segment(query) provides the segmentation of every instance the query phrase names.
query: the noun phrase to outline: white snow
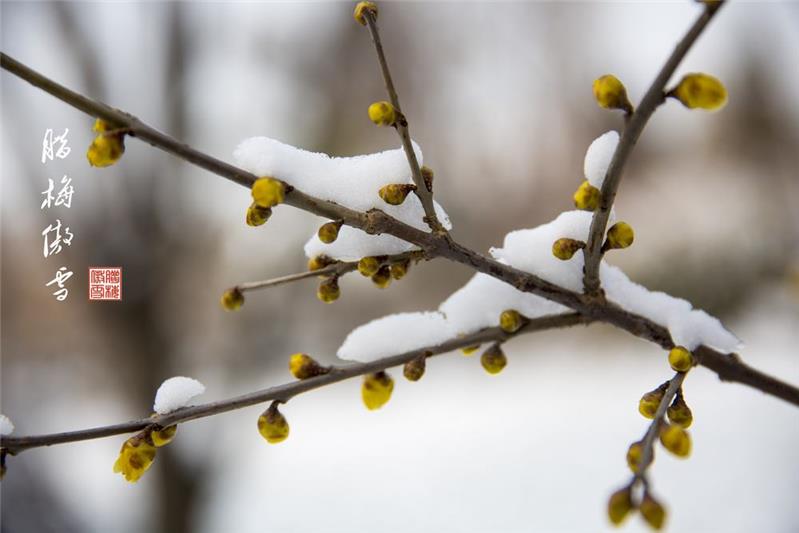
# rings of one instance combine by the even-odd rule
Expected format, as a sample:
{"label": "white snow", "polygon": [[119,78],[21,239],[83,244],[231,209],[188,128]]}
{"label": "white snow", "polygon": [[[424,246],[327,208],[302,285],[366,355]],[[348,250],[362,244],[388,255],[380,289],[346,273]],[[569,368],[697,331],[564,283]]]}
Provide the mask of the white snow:
{"label": "white snow", "polygon": [[584,171],[586,180],[596,188],[601,189],[605,176],[619,141],[619,135],[616,131],[610,130],[593,141],[586,152],[584,163]]}
{"label": "white snow", "polygon": [[8,417],[0,413],[0,435],[6,436],[11,434],[14,430],[14,425]]}
{"label": "white snow", "polygon": [[205,387],[201,382],[189,377],[178,376],[167,379],[161,384],[156,393],[153,408],[156,413],[161,414],[167,414],[180,408],[188,406],[190,401],[197,396],[205,392]]}
{"label": "white snow", "polygon": [[374,320],[353,330],[348,336],[337,352],[338,358],[363,362],[367,362],[438,344],[452,338],[455,334],[442,314],[437,312],[397,313]]}
{"label": "white snow", "polygon": [[[426,230],[427,226],[423,219],[424,213],[420,201],[412,194],[399,206],[389,205],[379,198],[378,192],[381,187],[394,183],[413,183],[409,165],[402,148],[372,154],[349,157],[331,157],[327,154],[310,152],[264,137],[255,137],[243,141],[234,152],[235,161],[241,168],[260,176],[270,176],[280,179],[310,195],[336,203],[361,212],[376,208],[418,229]],[[314,235],[305,247],[306,256],[311,257],[321,254],[343,260],[354,260],[365,256],[398,253],[412,249],[413,245],[390,236],[373,236],[353,228],[343,228],[334,244],[324,244]],[[451,229],[451,224],[445,211],[436,203],[436,214],[447,229]],[[419,145],[412,143],[420,166],[423,161],[423,155]]]}
{"label": "white snow", "polygon": [[[440,313],[413,313],[388,316],[372,322],[353,331],[338,352],[339,357],[346,359],[371,360],[438,343],[451,337],[498,325],[500,313],[507,309],[515,309],[529,318],[567,312],[565,307],[532,294],[522,292],[503,282],[485,274],[478,273],[463,287],[451,295],[439,308]],[[632,281],[619,269],[602,261],[600,268],[600,279],[608,300],[631,312],[649,319],[667,328],[674,342],[691,350],[703,344],[728,353],[741,349],[740,341],[722,326],[719,320],[700,310],[694,310],[688,301],[646,288]],[[593,213],[582,211],[567,211],[559,215],[555,220],[532,229],[517,230],[506,235],[502,248],[493,248],[489,251],[499,261],[576,292],[582,292],[583,254],[579,250],[568,262],[555,258],[552,253],[552,242],[563,237],[586,241]]]}
{"label": "white snow", "polygon": [[466,335],[488,327],[498,326],[499,314],[508,309],[514,309],[530,319],[553,314],[568,312],[568,308],[530,293],[523,292],[502,281],[483,273],[477,273],[460,289],[455,292],[440,305],[439,310],[445,315],[450,328],[457,334]]}

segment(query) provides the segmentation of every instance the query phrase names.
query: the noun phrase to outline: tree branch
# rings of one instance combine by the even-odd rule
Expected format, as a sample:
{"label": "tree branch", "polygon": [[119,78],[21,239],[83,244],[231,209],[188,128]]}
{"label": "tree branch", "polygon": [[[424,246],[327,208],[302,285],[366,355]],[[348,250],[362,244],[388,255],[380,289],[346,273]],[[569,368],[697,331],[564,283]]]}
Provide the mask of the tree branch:
{"label": "tree branch", "polygon": [[639,105],[625,124],[624,130],[607,171],[601,190],[600,204],[593,217],[586,246],[583,251],[585,261],[584,280],[585,293],[597,295],[600,289],[599,268],[603,255],[601,250],[610,212],[613,205],[624,167],[645,126],[656,109],[665,99],[664,93],[666,85],[681,61],[709,23],[721,6],[722,2],[705,2],[703,12],[678,44],[660,71]]}
{"label": "tree branch", "polygon": [[521,334],[582,324],[588,324],[591,320],[575,313],[533,318],[514,334],[509,334],[497,327],[485,329],[472,334],[451,339],[442,343],[383,358],[369,363],[356,363],[333,367],[329,373],[304,380],[284,384],[220,401],[183,408],[165,415],[159,415],[118,424],[68,432],[29,436],[0,436],[0,447],[10,453],[15,453],[32,448],[94,439],[139,431],[151,425],[165,427],[227,412],[275,400],[285,402],[297,395],[354,377],[376,372],[406,363],[425,354],[432,356],[449,352],[461,348],[490,342],[505,341]]}
{"label": "tree branch", "polygon": [[413,180],[416,187],[415,193],[418,197],[424,210],[427,223],[433,231],[442,234],[446,234],[446,230],[441,224],[436,215],[433,200],[432,185],[429,189],[422,176],[420,167],[412,145],[407,119],[402,112],[398,96],[394,86],[382,45],[375,16],[371,10],[365,10],[364,15],[376,52],[388,95],[394,108],[398,111],[400,116],[396,125],[396,129],[400,137],[411,171]]}
{"label": "tree branch", "polygon": [[[590,320],[606,322],[637,336],[655,342],[667,350],[674,346],[667,329],[644,317],[626,311],[612,303],[597,299],[591,294],[580,294],[558,286],[539,277],[486,257],[455,242],[447,235],[423,232],[376,209],[363,213],[306,194],[288,185],[285,204],[334,220],[341,220],[346,224],[371,234],[388,233],[420,247],[428,258],[440,257],[457,262],[501,280],[524,292],[529,292],[571,308]],[[36,86],[78,109],[130,130],[133,135],[156,147],[198,166],[249,188],[257,177],[251,174],[196,150],[148,126],[134,116],[83,96],[49,79],[3,53],[0,53],[0,66]],[[721,379],[745,384],[799,406],[799,388],[752,369],[735,357],[719,353],[707,347],[698,347],[700,364],[716,372]]]}

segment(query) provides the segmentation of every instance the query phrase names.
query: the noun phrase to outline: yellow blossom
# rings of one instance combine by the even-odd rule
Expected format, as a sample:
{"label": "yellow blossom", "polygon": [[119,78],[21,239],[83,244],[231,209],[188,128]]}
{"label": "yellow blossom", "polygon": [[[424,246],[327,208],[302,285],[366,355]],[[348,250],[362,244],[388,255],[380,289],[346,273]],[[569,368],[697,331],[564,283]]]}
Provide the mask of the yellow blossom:
{"label": "yellow blossom", "polygon": [[267,442],[274,444],[284,441],[289,435],[290,430],[289,425],[285,417],[278,409],[278,402],[273,402],[268,409],[260,415],[257,422],[257,426],[260,433]]}
{"label": "yellow blossom", "polygon": [[128,482],[137,482],[152,464],[156,454],[156,447],[146,438],[145,434],[141,433],[130,438],[124,442],[113,468],[114,473],[119,473],[123,475]]}
{"label": "yellow blossom", "polygon": [[639,507],[639,511],[647,523],[655,530],[660,530],[663,526],[666,515],[665,511],[662,505],[647,492],[645,492]]}
{"label": "yellow blossom", "polygon": [[608,109],[621,109],[628,113],[632,112],[632,106],[628,98],[625,87],[619,79],[612,75],[608,74],[596,79],[593,84],[593,92],[596,100],[599,106]]}
{"label": "yellow blossom", "polygon": [[321,366],[316,360],[304,353],[296,353],[290,356],[289,367],[290,371],[295,378],[302,380],[314,377],[319,375],[326,374],[330,371],[330,368]]}
{"label": "yellow blossom", "polygon": [[332,276],[323,280],[320,284],[317,290],[317,298],[324,303],[331,303],[337,300],[341,296],[341,291],[338,282],[338,276]]}
{"label": "yellow blossom", "polygon": [[388,402],[393,391],[394,382],[390,375],[384,371],[365,375],[363,381],[361,390],[363,403],[369,410],[375,410],[380,408]]}
{"label": "yellow blossom", "polygon": [[329,244],[333,242],[337,239],[342,223],[341,221],[336,221],[323,224],[319,229],[317,233],[319,240],[324,243]]}
{"label": "yellow blossom", "polygon": [[485,350],[481,357],[481,364],[488,374],[497,374],[503,370],[507,364],[507,359],[499,344],[494,344]]}
{"label": "yellow blossom", "polygon": [[632,500],[632,496],[630,487],[625,487],[613,493],[608,500],[608,506],[607,510],[610,521],[615,525],[621,524],[625,518],[634,508]]}
{"label": "yellow blossom", "polygon": [[499,323],[500,328],[505,332],[511,334],[517,332],[524,324],[524,317],[517,311],[513,309],[509,309],[504,311],[500,314]]}
{"label": "yellow blossom", "polygon": [[595,211],[599,205],[601,194],[600,190],[592,185],[588,181],[584,181],[577,189],[573,196],[574,204],[577,209],[591,211]]}
{"label": "yellow blossom", "polygon": [[265,208],[271,208],[283,202],[285,197],[285,188],[282,182],[270,177],[263,177],[258,179],[253,183],[251,193],[254,202],[259,206]]}
{"label": "yellow blossom", "polygon": [[617,222],[608,230],[607,239],[603,247],[604,251],[611,249],[623,249],[628,247],[634,242],[634,232],[632,227],[626,222]]}
{"label": "yellow blossom", "polygon": [[257,227],[263,225],[272,216],[272,210],[269,208],[262,207],[253,202],[247,209],[245,220],[248,226]]}
{"label": "yellow blossom", "polygon": [[177,425],[172,425],[165,428],[159,429],[155,429],[150,432],[150,437],[155,447],[161,447],[166,445],[170,443],[174,438],[176,434]]}
{"label": "yellow blossom", "polygon": [[106,167],[112,165],[118,161],[125,151],[124,140],[124,134],[110,134],[102,133],[95,137],[87,151],[87,158],[91,166],[98,167]]}
{"label": "yellow blossom", "polygon": [[681,458],[685,458],[689,456],[692,448],[690,436],[683,428],[675,424],[665,424],[660,431],[660,440],[662,445],[673,454]]}
{"label": "yellow blossom", "polygon": [[681,346],[676,346],[671,349],[668,355],[668,358],[671,368],[677,372],[687,372],[693,366],[693,358],[691,352]]}
{"label": "yellow blossom", "polygon": [[555,257],[561,260],[570,260],[577,251],[585,247],[585,243],[583,242],[568,238],[562,238],[555,241],[552,246],[552,252]]}
{"label": "yellow blossom", "polygon": [[244,302],[244,297],[242,292],[237,288],[232,288],[225,291],[220,299],[220,303],[225,310],[232,311],[237,310],[243,306]]}
{"label": "yellow blossom", "polygon": [[401,205],[405,200],[409,193],[416,190],[416,186],[412,184],[390,184],[381,188],[378,193],[381,199],[382,199],[387,203],[391,205]]}
{"label": "yellow blossom", "polygon": [[362,25],[366,25],[367,23],[365,16],[365,14],[367,11],[371,13],[374,18],[377,18],[378,12],[377,6],[374,2],[368,1],[360,1],[356,6],[353,13],[353,16],[356,21]]}
{"label": "yellow blossom", "polygon": [[700,73],[692,73],[684,76],[675,89],[668,94],[674,96],[684,105],[689,108],[699,108],[707,110],[717,110],[722,108],[727,102],[727,92],[723,84],[716,78],[706,74]]}
{"label": "yellow blossom", "polygon": [[368,114],[371,121],[380,126],[390,126],[394,125],[397,119],[397,114],[396,110],[392,104],[386,101],[380,101],[371,104],[368,109]]}

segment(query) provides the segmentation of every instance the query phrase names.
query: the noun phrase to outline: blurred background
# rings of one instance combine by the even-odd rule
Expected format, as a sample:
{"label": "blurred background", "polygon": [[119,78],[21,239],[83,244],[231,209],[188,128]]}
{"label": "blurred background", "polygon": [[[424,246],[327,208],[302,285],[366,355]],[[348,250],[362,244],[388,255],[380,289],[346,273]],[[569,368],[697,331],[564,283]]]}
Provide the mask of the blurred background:
{"label": "blurred background", "polygon": [[[419,384],[398,379],[393,400],[379,412],[363,409],[356,379],[298,397],[283,408],[293,435],[279,446],[266,445],[255,428],[261,406],[185,424],[139,484],[128,484],[111,470],[124,436],[32,450],[11,458],[0,489],[4,532],[507,531],[599,531],[609,529],[604,512],[607,495],[629,479],[624,453],[648,426],[637,413],[637,399],[671,375],[661,350],[605,325],[522,337],[506,346],[510,364],[499,377],[485,375],[477,359],[454,354],[433,359]],[[217,303],[221,292],[236,283],[304,271],[303,245],[322,219],[282,206],[264,228],[245,226],[248,191],[130,138],[122,161],[108,169],[90,168],[85,160],[93,119],[2,71],[2,407],[20,435],[70,430],[147,416],[157,386],[170,375],[192,375],[208,387],[200,402],[221,399],[288,381],[287,355],[300,350],[332,364],[336,349],[353,327],[390,312],[433,309],[472,275],[466,268],[439,261],[417,266],[406,279],[381,292],[358,275],[342,281],[342,298],[331,307],[316,301],[313,279],[249,295],[242,311],[226,314]],[[436,170],[436,196],[452,217],[455,239],[484,252],[512,229],[536,226],[571,208],[571,194],[581,181],[584,151],[592,139],[622,124],[620,115],[597,108],[590,85],[600,74],[615,73],[636,103],[700,8],[689,3],[382,3],[379,23],[401,101],[428,165]],[[743,359],[794,384],[799,383],[796,330],[799,319],[799,149],[799,3],[735,3],[724,8],[676,73],[706,71],[725,81],[730,102],[720,113],[692,112],[671,101],[656,113],[629,163],[617,202],[617,213],[636,228],[636,246],[610,258],[638,282],[686,298],[717,316],[746,343]],[[228,162],[241,139],[262,134],[306,149],[344,156],[399,147],[394,131],[374,128],[365,114],[369,103],[386,97],[367,30],[352,21],[352,3],[3,3],[1,7],[2,51],[72,88],[134,114],[159,129]],[[694,412],[694,453],[687,462],[659,453],[652,474],[654,491],[668,506],[671,532],[799,532],[799,409],[745,387],[722,383],[700,368],[686,380],[685,395]],[[87,302],[87,267],[123,266],[123,303]],[[70,209],[39,210],[42,190],[66,173],[76,191]],[[43,259],[41,230],[57,218],[70,227],[75,239],[59,255]],[[41,140],[47,128],[69,131],[70,157],[41,165]],[[62,264],[74,272],[67,301],[58,303],[45,285]],[[643,521],[634,516],[623,530],[644,531]]]}

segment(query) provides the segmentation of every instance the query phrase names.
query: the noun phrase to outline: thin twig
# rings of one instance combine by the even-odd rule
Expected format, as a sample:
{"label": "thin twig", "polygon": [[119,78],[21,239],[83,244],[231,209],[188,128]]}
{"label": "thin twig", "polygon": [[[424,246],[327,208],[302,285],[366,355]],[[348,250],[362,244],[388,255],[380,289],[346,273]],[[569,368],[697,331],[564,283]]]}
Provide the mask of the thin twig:
{"label": "thin twig", "polygon": [[584,288],[586,293],[596,296],[600,290],[599,267],[602,257],[601,249],[610,212],[613,205],[624,167],[645,126],[656,109],[664,100],[665,86],[682,60],[721,6],[722,2],[705,2],[702,13],[673,51],[627,123],[607,171],[601,190],[600,204],[593,217],[586,246],[583,251],[585,261]]}
{"label": "thin twig", "polygon": [[687,373],[683,372],[677,372],[671,380],[657,408],[652,421],[641,441],[642,451],[641,459],[633,476],[632,485],[640,481],[646,486],[648,482],[646,476],[646,471],[653,461],[654,457],[654,446],[660,432],[660,428],[664,421],[664,417],[668,407],[680,389],[683,383]]}
{"label": "thin twig", "polygon": [[[512,267],[480,254],[453,241],[449,236],[421,231],[376,209],[361,213],[328,201],[318,199],[290,187],[286,195],[286,204],[333,220],[337,220],[370,234],[387,233],[419,246],[427,258],[440,257],[460,263],[510,284],[519,290],[532,293],[570,308],[591,320],[606,322],[639,337],[652,341],[667,349],[674,346],[667,329],[646,318],[624,310],[612,303],[597,299],[590,294],[580,294],[558,286],[530,273]],[[247,187],[258,177],[196,150],[150,127],[131,115],[81,95],[53,81],[1,52],[0,66],[72,106],[94,116],[98,116],[116,125],[130,128],[134,135],[159,148],[200,167]],[[744,364],[738,358],[701,346],[695,352],[701,364],[717,373],[721,380],[742,383],[799,406],[799,388],[762,373]]]}
{"label": "thin twig", "polygon": [[396,124],[396,129],[400,137],[411,171],[413,180],[416,187],[415,193],[418,197],[424,210],[426,222],[434,232],[446,234],[446,230],[439,221],[435,211],[432,190],[428,188],[422,176],[420,166],[413,148],[407,118],[402,112],[399,100],[390,72],[383,48],[379,33],[376,19],[372,11],[366,10],[364,15],[375,49],[388,95],[394,108],[396,109],[400,116]]}
{"label": "thin twig", "polygon": [[284,384],[220,401],[184,408],[165,415],[159,415],[118,424],[62,433],[28,436],[0,436],[0,447],[11,453],[16,453],[26,449],[94,439],[139,431],[153,424],[163,427],[223,413],[274,400],[285,402],[297,395],[351,378],[401,365],[422,355],[432,356],[449,352],[460,348],[498,341],[503,341],[521,334],[588,323],[591,321],[574,312],[532,319],[514,334],[508,334],[498,327],[488,328],[472,334],[451,339],[442,343],[383,358],[367,363],[356,363],[333,367],[329,373],[308,379]]}

